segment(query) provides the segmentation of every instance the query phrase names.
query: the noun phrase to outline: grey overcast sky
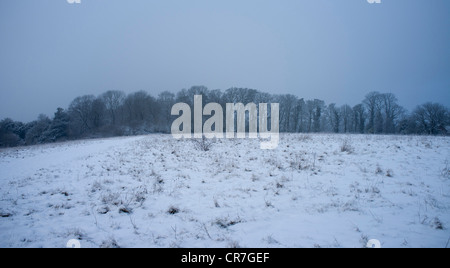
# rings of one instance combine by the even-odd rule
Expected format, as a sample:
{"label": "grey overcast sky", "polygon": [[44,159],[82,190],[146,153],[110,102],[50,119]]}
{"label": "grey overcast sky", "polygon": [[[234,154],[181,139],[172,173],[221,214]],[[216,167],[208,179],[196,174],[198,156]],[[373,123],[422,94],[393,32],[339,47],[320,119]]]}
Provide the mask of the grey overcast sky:
{"label": "grey overcast sky", "polygon": [[369,91],[391,92],[396,94],[402,105],[411,110],[417,105],[429,101],[450,105],[450,0],[382,0],[382,4],[370,4],[365,0],[271,0],[84,0],[79,4],[68,4],[67,0],[0,0],[0,119],[7,117],[22,121],[32,121],[41,113],[52,116],[57,107],[67,108],[74,97],[86,94],[96,95],[111,89],[129,92],[145,90],[155,96],[166,89],[173,92],[195,85],[204,85],[211,89],[225,89],[236,86],[252,88],[271,93],[289,93],[309,99],[319,98],[331,103],[356,105]]}

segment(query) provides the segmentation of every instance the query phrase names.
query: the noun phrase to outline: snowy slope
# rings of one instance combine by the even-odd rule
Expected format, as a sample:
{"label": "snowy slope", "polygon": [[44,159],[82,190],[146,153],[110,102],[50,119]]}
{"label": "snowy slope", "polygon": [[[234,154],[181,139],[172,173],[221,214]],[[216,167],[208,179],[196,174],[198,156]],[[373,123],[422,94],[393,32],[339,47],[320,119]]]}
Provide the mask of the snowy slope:
{"label": "snowy slope", "polygon": [[379,239],[384,247],[446,247],[450,237],[450,139],[445,137],[415,137],[348,135],[290,135],[282,135],[278,149],[270,151],[261,151],[257,140],[217,140],[208,152],[200,151],[192,140],[176,141],[169,135],[157,135],[71,142],[0,151],[0,247],[65,247],[68,239],[80,239],[82,247],[358,247],[364,247],[369,239]]}

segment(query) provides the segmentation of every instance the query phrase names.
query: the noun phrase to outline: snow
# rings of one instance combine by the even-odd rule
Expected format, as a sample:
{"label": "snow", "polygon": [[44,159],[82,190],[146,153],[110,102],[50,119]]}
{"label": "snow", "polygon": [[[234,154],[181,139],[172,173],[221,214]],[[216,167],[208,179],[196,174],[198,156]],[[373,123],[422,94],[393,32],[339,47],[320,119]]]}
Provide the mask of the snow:
{"label": "snow", "polygon": [[449,169],[450,141],[448,137],[386,136],[313,134],[286,134],[281,136],[279,147],[275,150],[260,150],[260,140],[216,140],[208,151],[203,151],[190,140],[175,140],[169,135],[155,135],[82,141],[0,150],[0,247],[65,247],[69,239],[78,239],[83,247],[364,247],[369,239],[378,239],[384,247],[447,247],[450,236],[450,174]]}

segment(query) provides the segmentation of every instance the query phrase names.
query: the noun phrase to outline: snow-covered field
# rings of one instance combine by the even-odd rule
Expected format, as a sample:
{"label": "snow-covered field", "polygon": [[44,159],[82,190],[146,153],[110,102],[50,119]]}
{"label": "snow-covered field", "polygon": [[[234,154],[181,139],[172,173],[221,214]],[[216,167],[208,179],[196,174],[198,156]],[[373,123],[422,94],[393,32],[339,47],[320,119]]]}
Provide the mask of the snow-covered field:
{"label": "snow-covered field", "polygon": [[278,149],[270,151],[261,151],[259,140],[217,140],[208,151],[201,151],[192,140],[176,141],[169,135],[159,135],[80,141],[31,147],[0,150],[0,247],[65,247],[68,239],[79,239],[83,247],[364,247],[369,239],[379,239],[384,247],[449,247],[450,229],[450,138],[440,137],[380,136],[352,135],[289,135],[282,135]]}

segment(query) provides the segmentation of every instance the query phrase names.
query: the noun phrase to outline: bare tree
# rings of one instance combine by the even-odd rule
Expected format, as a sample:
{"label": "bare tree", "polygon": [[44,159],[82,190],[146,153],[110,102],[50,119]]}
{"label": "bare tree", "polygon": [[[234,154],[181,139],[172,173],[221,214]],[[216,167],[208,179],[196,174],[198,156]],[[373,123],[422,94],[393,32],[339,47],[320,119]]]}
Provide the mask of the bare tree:
{"label": "bare tree", "polygon": [[381,114],[381,106],[382,104],[379,92],[370,92],[370,93],[366,95],[365,99],[363,102],[367,108],[369,119],[367,127],[367,132],[373,134],[377,132],[377,128],[376,124],[377,119]]}
{"label": "bare tree", "polygon": [[71,118],[71,126],[72,132],[77,136],[82,135],[88,131],[92,130],[93,126],[92,117],[93,119],[93,105],[95,100],[95,96],[91,95],[86,95],[79,97],[75,98],[71,103],[68,110],[69,115]]}
{"label": "bare tree", "polygon": [[97,129],[104,125],[104,121],[105,117],[106,109],[104,102],[100,98],[96,98],[93,102],[92,104],[91,121],[94,128]]}
{"label": "bare tree", "polygon": [[446,126],[450,125],[449,113],[449,109],[440,104],[430,102],[416,108],[413,114],[413,116],[416,122],[418,127],[417,132],[420,133],[424,133],[434,135],[446,132]]}
{"label": "bare tree", "polygon": [[296,107],[298,100],[299,99],[295,96],[291,95],[287,94],[289,95],[280,95],[276,97],[278,103],[280,103],[280,127],[283,132],[295,132],[295,120],[296,120],[294,115],[296,111]]}
{"label": "bare tree", "polygon": [[107,91],[101,95],[101,99],[102,99],[109,114],[112,126],[117,124],[119,111],[125,99],[125,93],[121,91]]}
{"label": "bare tree", "polygon": [[325,102],[321,100],[315,99],[314,102],[314,112],[313,116],[314,120],[314,132],[320,132],[321,130],[321,125],[322,113],[325,107]]}
{"label": "bare tree", "polygon": [[253,89],[241,88],[231,88],[227,90],[226,89],[224,96],[223,96],[226,102],[229,103],[240,103],[247,104],[253,102],[256,98],[258,91]]}
{"label": "bare tree", "polygon": [[312,126],[314,115],[315,104],[314,101],[310,100],[309,99],[306,103],[307,122],[307,127],[306,131],[309,133],[312,132]]}
{"label": "bare tree", "polygon": [[306,104],[304,100],[305,99],[299,99],[296,104],[295,107],[294,126],[295,132],[304,132],[304,124],[305,110]]}
{"label": "bare tree", "polygon": [[152,123],[156,121],[157,112],[153,109],[156,104],[156,100],[145,91],[141,91],[132,93],[127,96],[124,101],[124,108],[128,124],[134,124],[141,125],[145,123]]}
{"label": "bare tree", "polygon": [[352,114],[353,116],[353,111],[351,107],[348,105],[344,105],[340,108],[341,116],[342,114],[343,128],[343,132],[346,133],[350,132],[351,130],[351,126],[353,119]]}
{"label": "bare tree", "polygon": [[354,125],[354,132],[357,133],[364,133],[365,130],[366,114],[364,106],[365,105],[359,104],[353,107]]}
{"label": "bare tree", "polygon": [[328,106],[328,110],[330,119],[330,124],[332,129],[334,133],[339,133],[340,129],[341,119],[341,114],[340,110],[336,108],[336,104],[333,103]]}
{"label": "bare tree", "polygon": [[219,89],[215,89],[217,90],[212,90],[208,92],[208,94],[207,98],[209,101],[210,102],[222,104],[223,102],[223,94],[221,90]]}
{"label": "bare tree", "polygon": [[165,92],[160,93],[158,97],[157,101],[159,105],[159,116],[157,121],[160,126],[160,130],[164,132],[169,132],[170,130],[171,114],[171,108],[175,103],[175,94],[172,93],[167,91],[163,91]]}
{"label": "bare tree", "polygon": [[383,104],[384,112],[384,133],[391,134],[396,132],[396,122],[399,117],[404,113],[404,108],[403,108],[398,104],[398,100],[394,94],[390,93],[387,93],[379,95]]}

